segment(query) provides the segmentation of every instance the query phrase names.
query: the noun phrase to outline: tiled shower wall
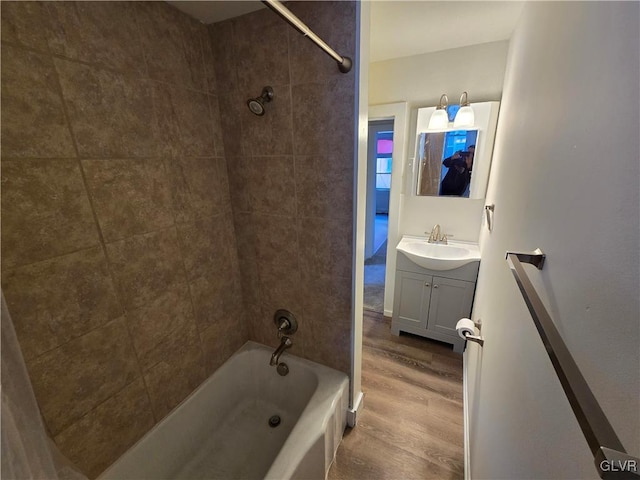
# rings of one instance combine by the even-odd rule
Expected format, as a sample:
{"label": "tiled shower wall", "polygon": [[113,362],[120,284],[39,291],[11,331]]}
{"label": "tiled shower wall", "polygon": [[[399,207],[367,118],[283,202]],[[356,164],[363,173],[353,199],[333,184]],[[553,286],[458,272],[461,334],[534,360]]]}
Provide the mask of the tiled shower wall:
{"label": "tiled shower wall", "polygon": [[[300,328],[293,338],[292,352],[346,372],[350,372],[352,247],[353,227],[354,120],[356,79],[355,72],[340,74],[334,60],[271,11],[266,9],[210,26],[222,120],[225,148],[250,338],[268,345],[278,345],[272,318],[277,308],[286,308],[296,314]],[[355,59],[356,32],[356,2],[304,2],[288,2],[289,9],[338,52]],[[258,96],[266,85],[273,87],[274,97],[262,117],[254,116],[246,106],[246,99]]]}
{"label": "tiled shower wall", "polygon": [[63,452],[91,477],[97,475],[191,392],[233,352],[248,339],[219,111],[220,90],[216,84],[208,28],[162,2],[2,2],[2,285],[48,431]]}

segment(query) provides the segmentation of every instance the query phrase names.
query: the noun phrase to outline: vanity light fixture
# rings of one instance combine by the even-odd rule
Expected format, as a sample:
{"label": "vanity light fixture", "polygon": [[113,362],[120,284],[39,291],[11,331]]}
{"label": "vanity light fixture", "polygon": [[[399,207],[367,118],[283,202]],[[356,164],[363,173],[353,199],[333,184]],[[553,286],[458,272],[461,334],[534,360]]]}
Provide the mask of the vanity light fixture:
{"label": "vanity light fixture", "polygon": [[460,97],[460,108],[457,113],[454,120],[454,128],[469,127],[473,126],[475,121],[475,117],[474,112],[468,100],[468,95],[465,90]]}
{"label": "vanity light fixture", "polygon": [[448,102],[448,98],[446,94],[443,94],[440,98],[439,104],[436,108],[435,112],[431,115],[428,126],[428,130],[438,130],[447,129],[449,121],[447,110]]}

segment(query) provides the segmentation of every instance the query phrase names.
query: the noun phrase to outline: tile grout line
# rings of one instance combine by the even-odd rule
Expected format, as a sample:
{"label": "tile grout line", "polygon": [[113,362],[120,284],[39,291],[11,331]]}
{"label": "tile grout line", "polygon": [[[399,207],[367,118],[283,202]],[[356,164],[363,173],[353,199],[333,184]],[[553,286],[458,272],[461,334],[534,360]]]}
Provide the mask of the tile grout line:
{"label": "tile grout line", "polygon": [[[189,302],[193,316],[193,326],[198,339],[198,344],[201,361],[201,366],[206,374],[207,370],[206,363],[206,357],[204,351],[200,329],[198,325],[195,304],[193,297],[191,281],[187,272],[183,242],[181,240],[179,233],[179,227],[185,225],[192,225],[193,221],[178,222],[176,208],[172,195],[171,202],[171,215],[174,223],[167,230],[171,229],[175,231],[177,245],[180,257],[180,262],[189,298]],[[189,88],[169,82],[159,81],[150,79],[158,84],[166,86],[172,113],[175,118],[178,118],[175,109],[174,100],[172,94],[172,89],[179,88],[205,94],[209,103],[209,93]],[[174,162],[177,156],[172,152],[162,155],[162,168],[165,174],[167,180],[172,177],[167,169],[167,161]],[[194,155],[190,155],[180,156],[184,158],[207,159],[216,159],[215,144],[213,155],[200,156]],[[182,151],[183,143],[183,134],[179,124],[177,126],[180,148]],[[152,95],[152,101],[154,114],[157,120],[157,112],[156,97]],[[153,403],[150,402],[151,409],[157,424],[164,416],[159,419],[153,407]],[[176,327],[167,334],[163,339],[176,332],[180,328]],[[143,44],[143,53],[148,70],[147,57]],[[200,42],[201,58],[203,57],[201,41]],[[184,37],[182,43],[183,51],[185,50]],[[197,384],[200,385],[206,378],[206,377]],[[203,61],[203,74],[205,73]],[[181,37],[183,37],[184,32],[181,32]],[[206,84],[206,73],[204,77]]]}
{"label": "tile grout line", "polygon": [[[81,176],[98,235],[100,245],[104,255],[107,268],[113,287],[115,295],[123,315],[129,341],[129,346],[133,352],[136,362],[137,371],[143,383],[153,418],[155,423],[158,423],[153,410],[148,386],[142,370],[139,355],[134,344],[130,326],[126,316],[127,310],[124,305],[122,292],[119,284],[116,279],[111,260],[110,260],[103,233],[96,213],[92,196],[87,181],[74,131],[72,125],[65,98],[59,73],[52,58],[52,62],[64,116],[67,123],[74,148],[76,153],[77,163]],[[53,58],[53,54],[47,41],[47,46]],[[89,411],[94,411],[96,407],[94,407]],[[121,389],[113,395],[123,390]],[[113,398],[112,394],[109,398]]]}
{"label": "tile grout line", "polygon": [[[199,385],[206,380],[208,371],[203,339],[201,330],[198,323],[196,304],[193,293],[192,280],[189,275],[187,270],[185,258],[185,247],[182,242],[178,230],[177,212],[174,203],[172,210],[176,234],[181,263],[186,284],[192,311],[194,328],[197,336],[202,365],[205,373],[205,378],[200,381]],[[206,90],[209,89],[204,60],[204,54],[201,35],[199,36],[200,52],[202,63],[202,71]],[[181,130],[178,125],[178,133],[181,150],[183,145],[183,136]],[[207,92],[207,101],[209,113],[209,123],[211,120],[211,114],[210,99]],[[166,164],[163,160],[163,167],[168,180],[170,177]],[[169,156],[171,161],[176,161],[172,152]],[[214,142],[213,152],[215,157],[217,150]],[[183,37],[183,50],[187,49],[186,48]],[[199,214],[195,214],[196,219],[199,218]],[[186,179],[183,178],[186,186]],[[189,198],[191,193],[189,188]],[[171,98],[171,91],[169,95]],[[173,111],[173,101],[172,106]]]}
{"label": "tile grout line", "polygon": [[[292,30],[287,28],[287,56],[288,78],[288,89],[291,108],[290,111],[291,132],[290,130],[291,148],[291,158],[293,169],[294,197],[294,214],[296,238],[297,255],[296,261],[298,274],[300,278],[300,282],[304,290],[306,290],[307,285],[303,275],[302,268],[303,263],[301,258],[302,254],[300,240],[300,222],[301,218],[298,199],[298,172],[296,166],[296,154],[297,148],[295,130],[293,85],[292,62],[291,50],[292,46],[291,38]],[[301,300],[302,308],[302,318],[304,323],[308,325],[309,334],[307,338],[313,335],[313,328],[312,316],[307,314],[309,310],[305,294]],[[302,349],[303,357],[311,359],[312,355],[308,354],[309,348],[303,341]]]}
{"label": "tile grout line", "polygon": [[[250,233],[252,238],[253,253],[252,258],[256,260],[251,262],[257,273],[257,306],[259,309],[259,315],[263,316],[264,301],[265,295],[263,291],[260,270],[260,264],[258,261],[258,253],[255,244],[256,238],[254,220],[255,213],[251,211],[238,213],[247,213],[251,219],[250,225],[251,229]],[[235,78],[239,79],[237,60],[238,56],[236,51],[237,41],[236,34],[237,22],[231,19],[232,38],[231,43],[233,51],[233,69],[235,74]],[[252,162],[255,157],[252,151],[247,152],[244,141],[245,123],[242,118],[242,113],[238,117],[240,125],[240,149],[243,153],[243,158],[249,158]],[[258,337],[251,321],[247,321],[247,328],[250,339]],[[236,244],[237,246],[237,234],[235,217],[237,210],[234,203],[233,201],[234,229],[236,236]],[[238,266],[240,270],[240,255],[236,245],[236,252],[238,259]],[[243,295],[243,302],[245,288],[242,279],[242,272],[240,272]],[[229,176],[228,162],[227,164],[227,171]],[[236,90],[234,84],[234,92]]]}
{"label": "tile grout line", "polygon": [[[133,73],[129,70],[124,70],[103,64],[90,62],[76,58],[52,52],[47,43],[47,50],[42,50],[34,47],[8,40],[2,40],[1,43],[9,47],[21,49],[28,52],[51,57],[52,62],[55,59],[61,60],[108,72],[112,74],[119,75],[139,81],[147,81],[168,86],[178,86],[169,81],[153,78],[149,73],[147,57],[143,47],[143,61],[145,65],[145,71],[143,74],[137,73]],[[208,95],[210,92],[187,86],[179,86],[185,90]]]}
{"label": "tile grout line", "polygon": [[[93,407],[82,414],[75,419],[66,423],[61,427],[57,433],[53,434],[51,430],[52,437],[56,437],[86,417],[113,398],[116,394],[117,395],[122,392],[127,388],[135,383],[140,377],[136,377],[131,381],[127,383],[120,389],[110,396],[105,398]],[[144,387],[144,381],[143,384]]]}

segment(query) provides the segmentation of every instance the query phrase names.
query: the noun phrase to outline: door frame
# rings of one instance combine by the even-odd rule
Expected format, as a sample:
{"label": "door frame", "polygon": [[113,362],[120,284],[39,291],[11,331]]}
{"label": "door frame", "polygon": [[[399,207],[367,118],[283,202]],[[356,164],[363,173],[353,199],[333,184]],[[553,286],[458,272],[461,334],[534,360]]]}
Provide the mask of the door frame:
{"label": "door frame", "polygon": [[[387,119],[369,119],[368,126],[367,170],[367,189],[365,231],[365,260],[375,254],[374,238],[375,236],[375,221],[377,213],[377,190],[376,185],[377,161],[376,135],[372,135],[372,132],[376,134],[381,131],[393,130],[394,118]],[[393,151],[392,153],[392,179],[393,177]],[[384,125],[390,125],[392,128],[382,128]]]}
{"label": "door frame", "polygon": [[395,284],[395,275],[397,253],[395,248],[399,240],[400,220],[402,207],[403,187],[403,178],[406,173],[410,174],[407,167],[408,135],[408,121],[409,107],[407,101],[373,106],[369,106],[369,121],[382,120],[393,120],[393,138],[392,169],[389,208],[387,244],[387,256],[385,276],[384,315],[390,317],[392,313]]}

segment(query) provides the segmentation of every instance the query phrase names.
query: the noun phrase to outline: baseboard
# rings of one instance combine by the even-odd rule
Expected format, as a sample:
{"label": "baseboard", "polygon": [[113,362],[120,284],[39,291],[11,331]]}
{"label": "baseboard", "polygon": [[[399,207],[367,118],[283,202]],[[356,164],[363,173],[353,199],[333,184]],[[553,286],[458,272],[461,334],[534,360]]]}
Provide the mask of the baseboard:
{"label": "baseboard", "polygon": [[350,427],[356,427],[358,417],[360,412],[364,406],[363,402],[364,394],[360,391],[356,399],[355,399],[353,408],[349,409],[347,412],[347,425]]}
{"label": "baseboard", "polygon": [[470,438],[469,427],[469,407],[468,384],[467,372],[468,368],[468,349],[465,349],[463,356],[463,420],[464,442],[464,480],[470,480],[470,446],[469,442]]}
{"label": "baseboard", "polygon": [[384,316],[388,317],[392,317],[392,310],[387,310],[385,309],[383,313],[384,315]]}

